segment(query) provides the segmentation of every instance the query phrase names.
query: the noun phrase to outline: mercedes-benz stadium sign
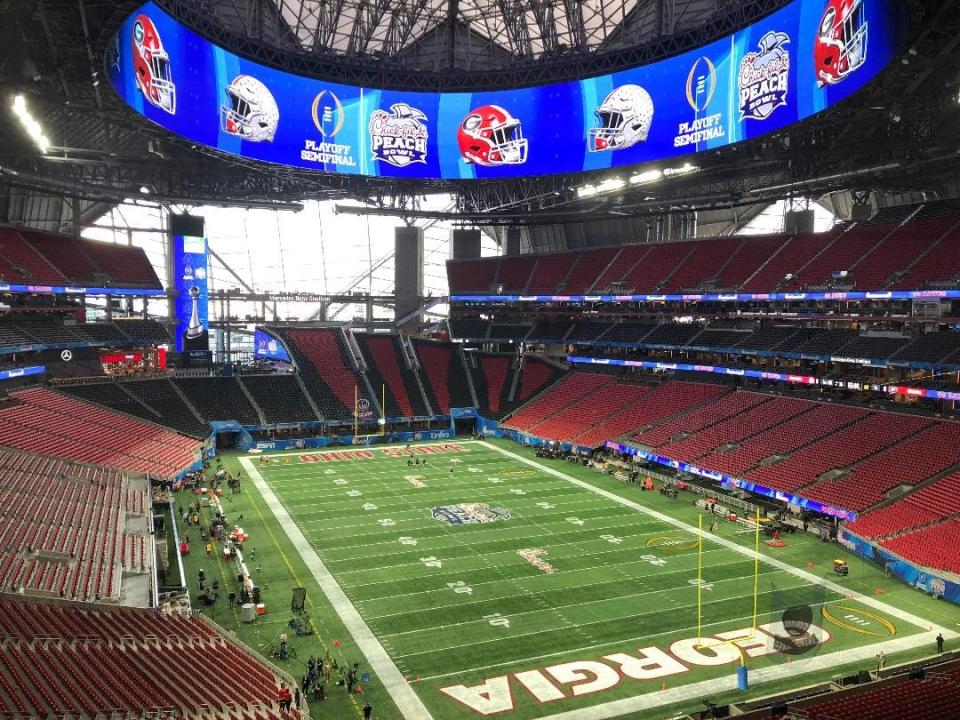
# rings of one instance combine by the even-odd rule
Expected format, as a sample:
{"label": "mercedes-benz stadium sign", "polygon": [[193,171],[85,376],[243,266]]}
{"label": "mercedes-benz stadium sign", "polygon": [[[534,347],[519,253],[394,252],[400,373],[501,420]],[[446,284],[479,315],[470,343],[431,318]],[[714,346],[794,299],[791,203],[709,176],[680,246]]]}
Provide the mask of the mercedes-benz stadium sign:
{"label": "mercedes-benz stadium sign", "polygon": [[902,38],[906,19],[901,0],[796,0],[758,22],[695,50],[621,72],[557,84],[483,92],[415,92],[350,86],[292,74],[239,57],[204,39],[149,2],[123,21],[107,51],[106,64],[113,87],[134,110],[175,134],[226,153],[265,162],[325,172],[417,179],[469,180],[603,170],[675,158],[762,136],[821,112],[857,91],[886,67]]}

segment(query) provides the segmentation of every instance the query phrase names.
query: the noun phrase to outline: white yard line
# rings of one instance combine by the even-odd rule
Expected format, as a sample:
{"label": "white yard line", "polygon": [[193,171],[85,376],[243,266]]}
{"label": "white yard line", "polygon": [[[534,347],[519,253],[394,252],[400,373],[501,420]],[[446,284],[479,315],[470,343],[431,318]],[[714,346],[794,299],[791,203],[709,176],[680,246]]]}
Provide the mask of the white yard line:
{"label": "white yard line", "polygon": [[[415,561],[361,569],[337,571],[339,576],[343,576],[356,573],[364,573],[420,565],[418,556]],[[585,553],[590,557],[621,552],[641,550],[647,548],[634,548],[630,546]],[[560,543],[551,543],[551,549],[573,545],[603,542],[593,538]],[[516,551],[512,549],[488,553],[489,556],[504,555],[512,558],[516,557]],[[389,555],[409,554],[412,556],[423,555],[423,549],[400,551]],[[541,538],[552,536],[556,533],[547,533],[540,535],[522,538],[525,542],[529,539],[535,541]],[[671,559],[695,555],[694,551],[693,552],[675,553],[670,554]],[[408,576],[404,579],[413,579],[433,577],[436,573],[428,575],[418,576]],[[396,546],[397,541],[393,540],[388,543],[372,543],[369,545],[388,544]],[[448,545],[433,551],[441,552],[445,549],[453,546]],[[461,560],[468,556],[457,556],[456,560]],[[705,553],[714,552],[720,552],[719,548]],[[355,560],[336,561],[338,562],[355,562]],[[601,527],[596,529],[601,530],[610,528]],[[351,587],[358,587],[361,585],[351,585]],[[524,566],[517,562],[517,566]],[[533,541],[526,544],[535,544]],[[439,558],[443,561],[447,558]],[[395,582],[394,578],[391,582]]]}
{"label": "white yard line", "polygon": [[[611,603],[628,599],[677,590],[692,590],[690,585],[628,594],[624,595],[562,605],[510,614],[508,618],[512,620],[518,617],[587,606],[594,604],[607,602]],[[485,618],[446,624],[399,632],[383,634],[382,638],[390,638],[474,624],[479,625],[489,624]],[[521,634],[513,634],[498,638],[441,648],[432,648],[428,651],[424,651],[398,656],[403,657],[441,650],[450,650],[503,640],[511,640],[521,637],[555,631],[559,628],[552,628]],[[608,617],[577,625],[581,627],[626,618],[634,619],[651,615],[663,615],[663,608],[658,608],[648,612],[634,613],[624,616]],[[702,607],[738,599],[739,594],[703,601]],[[763,595],[806,587],[805,583],[800,585],[775,589],[758,593]],[[713,581],[713,585],[729,582],[737,582],[753,576],[744,576]],[[671,606],[671,611],[690,608],[697,608],[696,604]],[[430,611],[434,611],[440,608],[434,607]]]}
{"label": "white yard line", "polygon": [[[919,627],[932,627],[932,631],[941,630],[946,638],[955,638],[958,634],[946,628],[933,625],[930,621],[857,592],[764,554],[760,552],[759,557],[762,562],[843,595],[849,595],[867,605]],[[700,532],[694,526],[622,497],[612,492],[605,490],[499,447],[483,442],[485,446],[525,464],[535,467],[577,486],[631,508],[696,536]],[[703,538],[752,559],[755,555],[753,550],[714,534],[703,533]]]}
{"label": "white yard line", "polygon": [[[427,590],[374,597],[357,601],[362,605],[367,603],[381,601],[399,597],[410,597],[433,593],[445,593],[449,591],[444,587]],[[636,579],[644,579],[691,572],[695,568],[683,568],[667,572],[658,572],[633,576]],[[469,583],[472,588],[476,588],[491,585],[504,584],[503,578],[495,580]],[[601,568],[595,567],[586,567],[567,571],[563,575],[568,578],[574,574],[595,571]],[[572,589],[580,589],[596,585],[607,584],[611,580],[605,580],[600,582],[566,586]],[[617,567],[633,565],[643,565],[647,561],[639,559],[631,562],[619,563]],[[529,576],[511,579],[515,581],[529,580],[538,581],[544,578],[540,576]],[[383,584],[380,581],[363,585],[352,585],[348,588],[352,591],[360,587]],[[737,562],[723,563],[711,565],[711,569],[737,564]],[[523,594],[538,594],[549,591],[557,592],[556,588],[537,592],[528,591]],[[514,595],[507,595],[494,598],[488,600],[500,600],[516,596]],[[447,573],[437,573],[436,578]],[[762,576],[767,577],[769,573]]]}
{"label": "white yard line", "polygon": [[[244,457],[241,462],[325,594],[376,671],[404,717],[410,720],[431,720],[430,713],[407,683],[379,640],[375,636],[255,467],[253,457]],[[923,642],[932,643],[936,633],[941,632],[948,639],[957,638],[957,633],[926,620],[761,553],[759,558],[769,566],[858,601],[928,631],[855,648],[797,660],[788,665],[780,665],[750,671],[751,684],[758,684],[873,658],[879,648],[890,654],[912,648]],[[735,678],[731,675],[546,716],[543,720],[602,720],[685,701],[689,698],[729,691],[735,689]],[[559,479],[694,535],[699,534],[696,527],[505,449],[483,442],[465,441],[455,443],[462,446],[479,445]],[[653,636],[648,635],[464,670],[423,678],[434,680],[507,666],[515,666],[551,657],[568,656],[572,653],[620,645]],[[708,541],[752,559],[754,551],[721,537],[704,534]],[[269,457],[364,449],[376,452],[392,446],[340,448],[314,451],[299,451],[274,455]],[[750,619],[746,617],[729,619],[709,626]],[[318,465],[318,469],[336,467],[335,461]],[[473,464],[483,464],[478,457]]]}
{"label": "white yard line", "polygon": [[[342,531],[360,527],[370,529],[369,521],[363,524],[309,529],[304,530],[308,534],[319,534],[328,538],[333,531]],[[397,540],[393,537],[391,540],[376,542],[361,542],[335,546],[332,550],[339,552],[347,549],[389,544],[396,544]],[[622,516],[601,516],[601,518],[590,518],[591,521],[604,518],[619,517],[620,521],[613,524],[592,526],[589,530],[600,532],[607,530],[622,530],[625,526]],[[462,529],[461,536],[469,539],[482,537],[487,528],[481,527],[474,529],[466,527]],[[542,537],[555,537],[558,532],[549,532],[536,535],[525,534],[515,539],[530,544]],[[361,511],[368,517],[374,519],[387,515],[398,522],[409,522],[409,520],[397,520],[399,513],[381,513],[377,511]],[[351,539],[371,537],[379,538],[383,537],[383,528],[367,533],[348,533]],[[418,541],[427,544],[434,540],[444,539],[445,535],[438,534],[418,537]],[[569,523],[551,520],[547,522],[556,524],[558,529],[569,529],[570,533],[578,531]],[[492,542],[505,541],[513,537],[505,533],[503,537]],[[643,537],[643,532],[624,537],[628,539]],[[536,527],[540,524],[531,522],[530,527]],[[515,528],[504,527],[508,533]],[[437,520],[437,529],[443,528]],[[579,542],[587,542],[592,540],[580,540]],[[339,560],[335,562],[345,562],[348,560]],[[656,548],[645,548],[651,551]]]}
{"label": "white yard line", "polygon": [[[421,681],[429,681],[491,670],[495,668],[520,665],[525,666],[554,657],[570,657],[576,654],[584,653],[604,648],[615,648],[625,646],[635,642],[643,642],[649,645],[649,639],[667,635],[689,633],[697,631],[697,625],[683,628],[674,628],[657,633],[647,633],[643,635],[593,644],[572,649],[566,649],[545,654],[523,658],[518,660],[512,660],[445,673],[422,677]],[[750,621],[754,617],[750,615],[701,624],[702,629],[720,625],[732,625],[741,621]],[[761,612],[761,616],[775,615],[777,611]],[[823,605],[831,601],[826,601],[815,605]]]}
{"label": "white yard line", "polygon": [[409,720],[432,720],[432,716],[363,619],[292,519],[254,465],[252,458],[243,457],[240,462],[284,531],[296,549],[330,603],[371,665],[403,716]]}
{"label": "white yard line", "polygon": [[[915,648],[922,643],[932,644],[938,631],[947,639],[957,638],[958,633],[907,612],[760,553],[760,560],[766,564],[843,595],[921,628],[930,628],[926,632],[808,658],[800,659],[790,664],[763,668],[751,672],[751,684],[758,684],[873,658],[880,648],[888,654]],[[603,720],[684,701],[690,698],[719,693],[735,689],[737,680],[732,676],[693,683],[664,690],[546,716],[541,720]],[[696,527],[625,498],[500,447],[483,442],[483,445],[499,453],[638,511],[694,535],[700,534]],[[732,551],[753,558],[755,553],[750,549],[714,535],[703,534],[703,537]]]}

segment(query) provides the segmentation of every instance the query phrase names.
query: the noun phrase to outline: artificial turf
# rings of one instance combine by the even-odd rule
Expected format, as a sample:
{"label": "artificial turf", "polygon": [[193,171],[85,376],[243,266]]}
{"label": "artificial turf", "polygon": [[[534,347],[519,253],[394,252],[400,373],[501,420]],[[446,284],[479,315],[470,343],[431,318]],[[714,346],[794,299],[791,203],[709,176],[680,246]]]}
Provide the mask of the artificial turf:
{"label": "artificial turf", "polygon": [[[680,709],[699,710],[702,687],[719,703],[815,682],[851,668],[871,667],[875,643],[885,643],[889,664],[931,652],[927,622],[956,628],[960,610],[925,597],[836,546],[799,533],[786,537],[786,548],[760,547],[763,555],[798,569],[799,574],[762,560],[758,567],[756,624],[780,622],[787,608],[810,607],[813,622],[830,632],[829,640],[811,648],[773,652],[772,640],[745,661],[756,682],[748,693],[735,691],[735,661],[710,666],[683,662],[684,670],[655,679],[629,678],[625,662],[646,647],[668,652],[674,642],[698,638],[698,592],[703,654],[726,657],[731,645],[718,643],[718,633],[751,628],[754,621],[754,558],[706,535],[700,554],[695,531],[700,513],[687,495],[673,500],[569,463],[533,460],[532,450],[504,442],[460,444],[461,451],[427,454],[428,464],[408,467],[400,449],[369,448],[369,458],[310,462],[324,456],[308,451],[270,455],[270,464],[244,459],[242,493],[223,500],[230,520],[251,534],[246,550],[256,549],[256,560],[249,563],[266,602],[268,615],[248,626],[221,601],[208,613],[254,649],[267,647],[287,624],[291,587],[306,587],[315,635],[291,639],[299,658],[280,664],[297,677],[308,654],[330,653],[340,664],[357,662],[372,676],[361,697],[348,697],[343,688],[327,688],[330,700],[310,706],[314,717],[356,717],[363,702],[372,701],[377,718],[403,718],[373,667],[318,584],[306,561],[316,554],[434,719],[478,717],[462,700],[506,718],[535,718],[646,695],[651,708],[623,707],[618,717],[663,718]],[[307,546],[296,545],[250,477],[252,471],[293,521]],[[717,529],[721,541],[752,551],[755,538],[740,525],[723,522]],[[185,559],[192,579],[198,567],[216,564],[226,587],[233,569],[197,553]],[[863,603],[857,592],[919,617],[915,623]],[[834,577],[830,563],[837,556],[850,560],[850,576]],[[605,683],[603,665],[623,669],[616,683]],[[650,513],[617,502],[616,497],[637,503]],[[840,585],[824,588],[816,577]],[[697,589],[698,561],[703,585]]]}

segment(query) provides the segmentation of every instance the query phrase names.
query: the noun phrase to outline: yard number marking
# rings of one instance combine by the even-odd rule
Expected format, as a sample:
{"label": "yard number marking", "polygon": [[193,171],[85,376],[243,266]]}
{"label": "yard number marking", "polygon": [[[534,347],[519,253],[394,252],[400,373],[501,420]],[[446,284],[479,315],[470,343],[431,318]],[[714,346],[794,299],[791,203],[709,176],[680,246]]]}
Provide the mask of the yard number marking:
{"label": "yard number marking", "polygon": [[451,583],[447,583],[447,587],[451,589],[458,594],[465,594],[472,595],[472,588],[463,581],[458,581]]}

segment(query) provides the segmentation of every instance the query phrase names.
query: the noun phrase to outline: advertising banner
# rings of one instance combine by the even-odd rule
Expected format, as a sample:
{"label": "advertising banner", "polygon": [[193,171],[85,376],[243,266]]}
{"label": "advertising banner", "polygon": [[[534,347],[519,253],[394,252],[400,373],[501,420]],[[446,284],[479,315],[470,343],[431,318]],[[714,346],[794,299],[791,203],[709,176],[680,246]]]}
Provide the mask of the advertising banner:
{"label": "advertising banner", "polygon": [[254,337],[254,356],[263,359],[291,363],[290,357],[280,340],[267,331],[261,328],[255,328]]}
{"label": "advertising banner", "polygon": [[837,542],[851,551],[875,563],[881,567],[889,569],[890,573],[918,590],[955,603],[960,603],[960,584],[945,573],[941,574],[934,570],[917,565],[859,536],[842,526],[838,532]]}

